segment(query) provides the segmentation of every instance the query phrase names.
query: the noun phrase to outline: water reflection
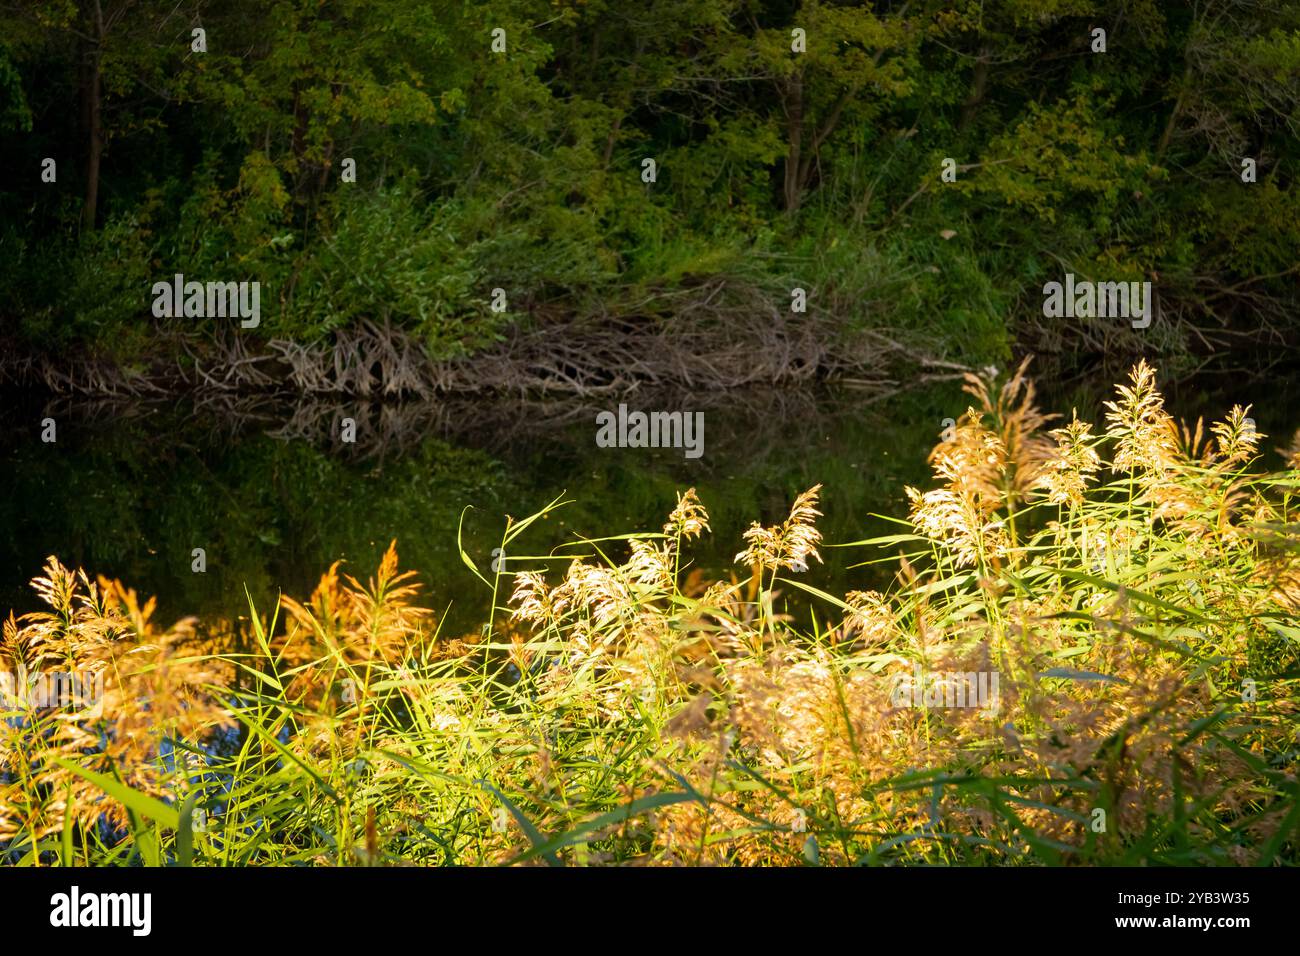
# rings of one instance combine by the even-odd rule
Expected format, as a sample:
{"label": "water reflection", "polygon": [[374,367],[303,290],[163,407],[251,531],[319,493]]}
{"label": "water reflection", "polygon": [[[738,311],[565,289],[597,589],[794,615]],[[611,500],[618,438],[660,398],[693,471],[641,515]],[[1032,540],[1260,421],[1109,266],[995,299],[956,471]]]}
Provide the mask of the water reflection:
{"label": "water reflection", "polygon": [[[478,567],[488,570],[507,514],[522,519],[564,492],[571,503],[529,529],[506,568],[536,567],[541,556],[563,553],[548,566],[563,567],[575,539],[657,529],[681,489],[694,484],[712,517],[713,533],[694,549],[695,564],[709,576],[728,574],[749,522],[780,520],[794,495],[817,482],[824,485],[821,527],[828,546],[885,532],[889,525],[872,514],[903,515],[903,484],[927,482],[925,458],[948,418],[958,417],[968,403],[957,382],[944,381],[881,392],[826,389],[683,394],[637,392],[635,408],[703,411],[706,424],[705,454],[694,461],[675,449],[597,448],[596,412],[617,407],[618,398],[554,402],[490,399],[388,403],[334,399],[288,402],[266,397],[223,397],[172,404],[22,399],[7,401],[0,426],[6,436],[0,508],[0,606],[21,612],[35,608],[27,583],[49,554],[159,596],[160,618],[238,614],[245,607],[244,586],[262,608],[270,605],[279,586],[301,598],[336,558],[356,577],[367,577],[390,540],[396,537],[403,565],[419,570],[429,600],[453,635],[475,628],[490,597],[459,557],[457,532]],[[1240,380],[1171,390],[1168,406],[1178,415],[1221,414],[1232,402],[1256,400],[1255,420],[1282,445],[1299,418],[1294,387]],[[835,593],[886,583],[861,558],[828,548],[808,572],[808,583]],[[1043,407],[1100,420],[1110,384],[1083,382],[1040,395]],[[43,444],[38,423],[47,416],[59,423],[57,444]],[[207,572],[191,571],[193,548],[206,551]],[[355,443],[341,441],[345,419],[355,422]]]}

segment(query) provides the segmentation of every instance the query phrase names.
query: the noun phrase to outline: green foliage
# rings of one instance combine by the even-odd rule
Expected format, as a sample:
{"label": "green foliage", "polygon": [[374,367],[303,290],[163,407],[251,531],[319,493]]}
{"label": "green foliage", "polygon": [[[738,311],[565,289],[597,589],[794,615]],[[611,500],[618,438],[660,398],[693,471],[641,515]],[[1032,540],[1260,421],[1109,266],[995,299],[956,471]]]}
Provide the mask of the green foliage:
{"label": "green foliage", "polygon": [[30,132],[32,123],[31,113],[22,88],[21,78],[9,52],[5,46],[0,45],[0,131]]}
{"label": "green foliage", "polygon": [[155,199],[111,218],[103,227],[87,237],[70,263],[67,284],[60,289],[58,307],[42,321],[32,316],[26,324],[46,342],[60,345],[85,340],[115,356],[129,359],[146,353],[153,338],[147,325],[139,321],[139,315],[153,303],[148,291],[159,277],[154,270],[154,232],[151,226],[158,207]]}
{"label": "green foliage", "polygon": [[[208,32],[209,52],[191,52],[189,29],[169,4],[106,0],[103,26],[76,4],[44,2],[0,15],[0,126],[14,133],[13,170],[0,204],[15,229],[0,279],[13,290],[11,319],[28,341],[51,347],[114,344],[121,355],[142,346],[150,319],[140,281],[176,273],[264,283],[264,335],[309,341],[362,321],[388,321],[416,332],[440,356],[471,354],[538,310],[598,313],[628,285],[668,288],[703,275],[746,276],[759,289],[779,289],[792,273],[835,303],[845,328],[917,329],[949,359],[1000,362],[1013,348],[1088,349],[1086,330],[1042,327],[1035,301],[1045,276],[1068,270],[1120,278],[1157,276],[1167,324],[1146,342],[1179,353],[1197,347],[1196,327],[1290,336],[1296,312],[1295,122],[1300,103],[1300,15],[1286,2],[1232,3],[1232,16],[1150,0],[1126,4],[1122,16],[1093,0],[864,4],[842,0],[670,0],[650,12],[633,0],[550,3],[516,0],[433,8],[403,0],[281,0],[255,9],[201,0],[190,11]],[[103,151],[97,216],[77,207],[88,192],[86,131],[63,119],[100,103]],[[60,159],[57,189],[31,175],[44,155]],[[76,297],[49,282],[50,266],[76,275]],[[855,301],[902,297],[869,321]],[[87,36],[98,53],[99,94],[86,77]],[[507,290],[508,314],[484,312],[491,288]],[[956,184],[938,182],[939,162],[949,156],[962,167]],[[1258,159],[1259,183],[1240,182],[1242,157]],[[1091,52],[1093,28],[1107,29],[1107,52]],[[657,161],[656,182],[642,181],[642,160]],[[356,161],[357,182],[342,181],[342,160]],[[933,235],[950,228],[960,238],[938,245]],[[505,30],[505,52],[491,49],[496,29]]]}
{"label": "green foliage", "polygon": [[489,292],[479,260],[492,241],[468,241],[461,231],[466,227],[465,218],[453,202],[429,209],[409,189],[393,185],[371,196],[349,201],[337,215],[335,229],[316,254],[298,263],[292,307],[267,330],[288,336],[313,334],[366,319],[396,320],[420,330],[431,352],[441,357],[461,354],[491,342],[494,330],[509,317],[488,312],[487,304]]}

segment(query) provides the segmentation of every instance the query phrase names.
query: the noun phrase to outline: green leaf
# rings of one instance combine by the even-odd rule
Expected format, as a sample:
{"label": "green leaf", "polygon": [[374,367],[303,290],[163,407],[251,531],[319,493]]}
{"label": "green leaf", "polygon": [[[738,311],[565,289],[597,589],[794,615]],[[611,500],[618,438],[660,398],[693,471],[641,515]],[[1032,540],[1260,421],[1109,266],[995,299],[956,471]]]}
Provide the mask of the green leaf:
{"label": "green leaf", "polygon": [[155,798],[132,789],[112,777],[89,770],[65,758],[54,758],[55,762],[91,782],[132,811],[171,829],[179,829],[179,816],[175,808]]}
{"label": "green leaf", "polygon": [[810,834],[805,841],[803,848],[803,857],[812,866],[820,866],[819,847],[815,835]]}
{"label": "green leaf", "polygon": [[1128,683],[1126,680],[1112,676],[1090,671],[1072,669],[1061,667],[1055,667],[1039,673],[1035,676],[1042,678],[1046,677],[1084,681],[1099,681],[1123,684]]}
{"label": "green leaf", "polygon": [[193,839],[192,818],[195,805],[202,796],[202,792],[197,790],[189,795],[183,803],[179,815],[179,822],[177,838],[177,845],[178,865],[184,867],[192,867],[193,857]]}
{"label": "green leaf", "polygon": [[626,806],[595,817],[566,832],[537,845],[514,858],[510,863],[518,863],[539,855],[549,854],[570,844],[581,842],[583,837],[590,833],[627,820],[656,807],[697,800],[693,794],[680,792],[655,793],[635,800]]}
{"label": "green leaf", "polygon": [[[493,793],[507,808],[533,844],[535,849],[545,846],[546,841],[541,833],[535,826],[512,801],[494,786],[483,781],[479,781],[479,785]],[[563,866],[563,862],[556,857],[553,851],[538,850],[551,866]]]}

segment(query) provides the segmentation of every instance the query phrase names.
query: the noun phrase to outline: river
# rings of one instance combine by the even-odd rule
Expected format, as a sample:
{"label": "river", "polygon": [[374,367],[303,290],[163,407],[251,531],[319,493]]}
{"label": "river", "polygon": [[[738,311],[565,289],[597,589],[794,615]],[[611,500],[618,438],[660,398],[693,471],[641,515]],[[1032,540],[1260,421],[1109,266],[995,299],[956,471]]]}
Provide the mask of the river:
{"label": "river", "polygon": [[[822,483],[823,564],[810,567],[806,581],[832,593],[887,584],[864,551],[833,546],[893,530],[885,517],[906,514],[905,484],[927,483],[926,456],[944,427],[967,407],[958,382],[939,382],[884,393],[842,389],[618,397],[580,401],[527,402],[502,398],[392,404],[338,400],[289,402],[260,398],[135,402],[88,402],[9,394],[4,407],[3,493],[0,497],[0,607],[21,613],[37,608],[28,583],[49,555],[157,596],[162,623],[190,614],[228,616],[246,611],[245,586],[263,610],[280,590],[302,599],[334,560],[364,580],[391,540],[396,538],[403,568],[414,568],[449,637],[474,629],[483,619],[491,594],[463,563],[458,549],[458,528],[467,553],[488,576],[507,516],[523,519],[561,495],[570,502],[534,524],[506,555],[505,569],[564,568],[576,540],[658,529],[679,491],[694,485],[712,518],[712,533],[689,551],[706,577],[745,572],[731,563],[750,521],[779,522],[798,491]],[[1169,408],[1180,416],[1220,415],[1234,402],[1251,403],[1269,465],[1300,422],[1300,377],[1189,382],[1169,391]],[[692,460],[681,449],[597,447],[596,415],[623,400],[634,408],[703,412],[704,454]],[[1040,389],[1040,406],[1100,422],[1110,382]],[[341,441],[344,418],[356,422],[356,442]],[[55,442],[42,441],[42,421],[55,419]],[[206,570],[195,572],[195,549],[203,549]],[[624,557],[624,543],[608,542],[611,556]]]}

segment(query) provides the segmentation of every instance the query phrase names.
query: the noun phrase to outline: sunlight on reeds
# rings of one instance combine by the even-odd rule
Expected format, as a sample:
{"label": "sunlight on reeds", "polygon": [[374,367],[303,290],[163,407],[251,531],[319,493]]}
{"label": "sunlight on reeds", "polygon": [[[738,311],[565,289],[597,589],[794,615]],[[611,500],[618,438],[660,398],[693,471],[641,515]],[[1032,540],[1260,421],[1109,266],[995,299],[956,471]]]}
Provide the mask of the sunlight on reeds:
{"label": "sunlight on reeds", "polygon": [[[660,532],[581,541],[576,554],[538,557],[516,574],[479,575],[500,604],[479,633],[443,635],[392,545],[366,584],[331,567],[311,596],[207,630],[189,619],[162,630],[132,590],[50,563],[32,585],[50,610],[5,623],[3,667],[19,675],[62,666],[103,673],[106,695],[94,712],[12,707],[3,726],[0,830],[9,863],[192,862],[202,864],[853,864],[857,863],[1244,864],[1296,863],[1300,528],[1291,509],[1300,481],[1293,453],[1284,472],[1252,471],[1262,438],[1242,407],[1209,428],[1178,426],[1165,410],[1151,367],[1140,363],[1109,405],[1103,432],[1073,416],[1057,428],[1036,406],[1024,365],[1003,385],[970,377],[971,407],[931,455],[935,487],[907,490],[912,512],[892,536],[828,546],[817,529],[819,485],[796,497],[784,522],[746,530],[733,577],[708,583],[690,565],[689,544],[711,530],[704,504],[688,489]],[[893,587],[833,597],[797,578],[825,550],[894,566]],[[821,609],[804,623],[779,610],[791,591],[814,595]],[[508,524],[503,547],[523,534],[536,517]],[[967,674],[994,693],[967,701]]]}

